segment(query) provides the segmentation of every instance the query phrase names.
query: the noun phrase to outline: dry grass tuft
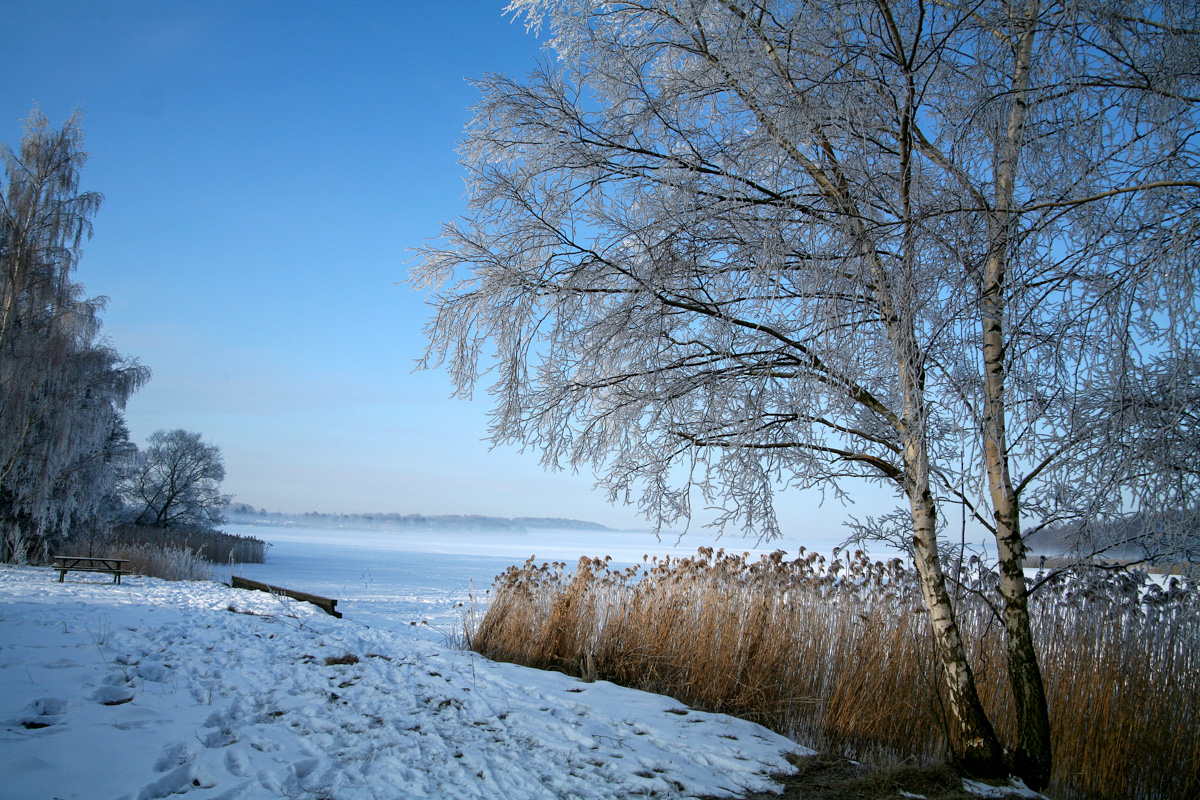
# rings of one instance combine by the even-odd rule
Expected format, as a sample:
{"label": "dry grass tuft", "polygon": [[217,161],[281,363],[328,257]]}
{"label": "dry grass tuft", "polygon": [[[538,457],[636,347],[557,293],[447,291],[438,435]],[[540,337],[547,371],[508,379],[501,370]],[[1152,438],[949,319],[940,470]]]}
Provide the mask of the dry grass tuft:
{"label": "dry grass tuft", "polygon": [[169,580],[213,580],[213,566],[190,549],[184,547],[144,543],[142,544],[116,544],[107,546],[104,551],[104,557],[126,559],[130,562],[128,568],[132,573]]}
{"label": "dry grass tuft", "polygon": [[[830,560],[811,552],[789,561],[779,551],[752,563],[748,557],[702,547],[695,558],[648,560],[630,569],[611,570],[607,559],[582,559],[572,574],[562,562],[514,566],[496,580],[487,612],[466,638],[474,649],[489,657],[668,694],[694,707],[750,718],[813,747],[859,759],[879,755],[924,765],[944,759],[949,749],[927,619],[913,573],[898,561],[872,562],[860,553]],[[1046,584],[1035,598],[1035,622],[1056,739],[1053,791],[1056,796],[1178,798],[1197,796],[1200,779],[1200,593],[1178,586],[1162,591],[1134,575],[1097,573]],[[968,563],[959,577],[965,588],[958,606],[985,705],[1006,739],[1014,728],[993,576]]]}
{"label": "dry grass tuft", "polygon": [[329,656],[324,659],[324,664],[327,666],[340,665],[351,665],[359,663],[359,657],[351,653],[347,653],[342,656],[338,657]]}

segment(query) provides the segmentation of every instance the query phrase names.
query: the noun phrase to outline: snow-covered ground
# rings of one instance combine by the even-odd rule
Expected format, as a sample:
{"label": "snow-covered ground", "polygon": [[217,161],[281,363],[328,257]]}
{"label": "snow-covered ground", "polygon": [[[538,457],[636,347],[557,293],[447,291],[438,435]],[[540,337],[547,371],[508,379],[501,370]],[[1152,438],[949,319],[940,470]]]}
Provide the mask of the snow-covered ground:
{"label": "snow-covered ground", "polygon": [[[639,563],[644,556],[689,556],[702,544],[761,554],[780,547],[794,556],[799,543],[783,542],[756,548],[746,540],[691,534],[682,541],[629,532],[539,531],[508,533],[417,534],[247,526],[226,527],[273,543],[266,563],[218,570],[337,599],[345,619],[334,619],[312,605],[208,582],[174,583],[134,576],[115,586],[107,575],[69,574],[64,584],[50,568],[0,566],[0,799],[148,800],[186,794],[190,800],[296,798],[351,800],[417,798],[597,798],[731,796],[773,787],[769,775],[791,771],[785,755],[808,750],[751,722],[687,709],[667,697],[491,661],[452,646],[472,594],[482,602],[494,576],[531,556],[573,564],[581,556],[611,556],[616,564]],[[1013,793],[981,785],[970,789],[985,797]],[[837,543],[831,540],[814,545],[826,553]]]}
{"label": "snow-covered ground", "polygon": [[[114,586],[107,576],[73,573],[62,584],[49,568],[0,567],[0,800],[39,798],[240,798],[610,798],[644,796],[728,795],[770,786],[769,774],[789,770],[784,755],[802,748],[756,724],[690,710],[665,697],[489,661],[446,644],[438,630],[453,630],[462,611],[456,606],[507,566],[530,556],[571,561],[585,552],[631,562],[669,549],[646,534],[540,533],[504,539],[476,533],[441,541],[389,534],[238,527],[273,543],[266,565],[236,567],[240,575],[336,598],[346,619],[336,620],[312,606],[211,583],[170,583],[136,576]],[[676,554],[694,553],[695,538]]]}

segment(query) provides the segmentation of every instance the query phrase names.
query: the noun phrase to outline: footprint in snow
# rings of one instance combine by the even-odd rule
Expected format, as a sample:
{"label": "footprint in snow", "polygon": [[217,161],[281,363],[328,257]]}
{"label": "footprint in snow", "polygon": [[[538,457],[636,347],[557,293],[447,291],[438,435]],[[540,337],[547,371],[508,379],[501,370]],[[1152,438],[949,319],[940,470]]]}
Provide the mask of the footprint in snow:
{"label": "footprint in snow", "polygon": [[37,699],[28,704],[16,719],[16,723],[21,725],[27,729],[38,729],[60,724],[64,721],[67,708],[67,702],[59,698],[48,697]]}
{"label": "footprint in snow", "polygon": [[205,747],[212,749],[227,747],[239,741],[241,737],[230,729],[224,728],[211,731],[199,739]]}
{"label": "footprint in snow", "polygon": [[232,749],[227,754],[225,760],[226,768],[228,772],[236,777],[247,777],[250,775],[251,765],[249,760],[245,754]]}
{"label": "footprint in snow", "polygon": [[163,754],[157,761],[153,767],[156,772],[165,772],[192,762],[196,757],[197,753],[194,746],[185,742],[178,742],[166,746],[163,750]]}
{"label": "footprint in snow", "polygon": [[91,700],[107,706],[113,706],[120,705],[131,702],[134,698],[134,692],[125,686],[102,686],[91,695]]}
{"label": "footprint in snow", "polygon": [[137,800],[157,800],[176,794],[181,794],[196,788],[211,788],[217,785],[217,781],[193,764],[186,764],[178,767],[157,780],[145,786],[137,796]]}
{"label": "footprint in snow", "polygon": [[170,671],[165,665],[157,663],[150,663],[137,666],[135,671],[137,676],[143,680],[162,683],[168,681],[172,676]]}

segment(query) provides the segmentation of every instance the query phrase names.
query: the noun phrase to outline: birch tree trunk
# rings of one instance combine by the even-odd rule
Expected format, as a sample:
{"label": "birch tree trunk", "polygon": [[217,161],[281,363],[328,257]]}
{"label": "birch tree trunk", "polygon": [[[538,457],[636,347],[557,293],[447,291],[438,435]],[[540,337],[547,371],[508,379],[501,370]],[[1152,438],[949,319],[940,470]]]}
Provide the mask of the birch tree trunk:
{"label": "birch tree trunk", "polygon": [[937,654],[948,692],[948,704],[960,737],[958,756],[963,767],[974,776],[999,777],[1005,774],[1002,747],[978,696],[974,675],[968,659],[941,564],[938,548],[936,507],[928,488],[920,490],[915,487],[909,497],[913,523],[913,550],[923,596],[937,648]]}
{"label": "birch tree trunk", "polygon": [[1019,21],[1010,110],[996,165],[995,196],[988,254],[981,283],[980,304],[984,405],[982,438],[984,460],[994,517],[1008,671],[1017,719],[1017,739],[1012,755],[1012,769],[1034,789],[1042,789],[1049,781],[1052,759],[1049,717],[1043,681],[1034,646],[1027,588],[1022,564],[1026,551],[1021,532],[1019,499],[1011,478],[1007,426],[1005,305],[1015,180],[1026,119],[1030,71],[1039,13],[1038,0],[1029,0]]}
{"label": "birch tree trunk", "polygon": [[[938,509],[953,502],[995,535],[1008,666],[1019,726],[1010,765],[1033,786],[1044,786],[1051,770],[1051,734],[1022,568],[1024,526],[1120,518],[1132,497],[1138,508],[1194,506],[1193,482],[1169,482],[1187,460],[1177,414],[1113,416],[1112,408],[1189,408],[1186,376],[1195,375],[1196,193],[1199,19],[1193,4],[1106,2],[1040,5],[1038,0],[783,2],[779,0],[513,0],[509,10],[548,34],[557,57],[523,82],[495,74],[478,82],[482,97],[461,152],[470,188],[468,217],[445,227],[443,244],[424,248],[413,283],[435,291],[424,366],[445,364],[462,396],[487,377],[496,400],[492,440],[537,448],[547,468],[592,468],[612,501],[635,502],[657,527],[690,518],[694,494],[716,512],[711,524],[770,537],[781,533],[773,508],[775,492],[818,488],[842,494],[859,480],[896,486],[901,536],[913,549],[964,764],[981,773],[998,773],[1004,752],[980,702],[937,549]],[[1171,458],[1141,458],[1171,436],[1180,440]],[[1112,448],[1113,441],[1138,443],[1137,459]],[[864,523],[862,538],[898,538]],[[1140,349],[1140,378],[1123,368]],[[1125,404],[1138,391],[1153,401]]]}

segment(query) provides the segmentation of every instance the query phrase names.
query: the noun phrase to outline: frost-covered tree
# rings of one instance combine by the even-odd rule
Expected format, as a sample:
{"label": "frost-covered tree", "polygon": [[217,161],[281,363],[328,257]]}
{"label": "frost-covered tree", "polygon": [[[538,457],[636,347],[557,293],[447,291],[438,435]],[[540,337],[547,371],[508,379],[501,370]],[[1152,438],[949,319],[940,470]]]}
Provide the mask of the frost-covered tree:
{"label": "frost-covered tree", "polygon": [[39,111],[30,115],[19,153],[0,147],[6,178],[0,197],[0,526],[4,541],[0,558],[18,561],[78,526],[91,526],[113,485],[109,444],[122,423],[120,413],[130,395],[148,379],[150,372],[133,360],[122,356],[101,337],[98,314],[104,299],[84,299],[81,286],[71,280],[83,239],[91,233],[91,219],[102,200],[98,194],[78,191],[79,170],[86,159],[78,117],[70,118],[60,131],[52,129]]}
{"label": "frost-covered tree", "polygon": [[439,289],[425,364],[445,363],[464,396],[486,375],[495,401],[493,438],[538,447],[548,467],[592,467],[612,499],[636,503],[659,526],[689,517],[695,498],[721,510],[715,524],[775,535],[774,493],[816,487],[844,493],[861,479],[896,489],[934,633],[959,756],[970,769],[1000,773],[1004,749],[980,702],[941,565],[941,509],[956,503],[995,535],[1010,675],[1018,718],[1010,765],[1035,786],[1045,785],[1051,766],[1050,731],[1021,570],[1026,529],[1067,519],[1101,519],[1158,507],[1195,508],[1194,477],[1165,466],[1187,457],[1188,440],[1171,433],[1195,392],[1196,311],[1197,151],[1200,35],[1195,4],[841,0],[829,2],[515,0],[509,7],[535,27],[548,26],[556,58],[523,81],[489,75],[462,151],[469,181],[471,215],[423,252],[414,283]]}
{"label": "frost-covered tree", "polygon": [[222,513],[232,497],[220,493],[220,485],[226,475],[220,448],[216,445],[202,441],[201,434],[180,429],[169,431],[159,430],[149,436],[146,449],[137,456],[135,465],[124,482],[124,494],[137,524],[155,527],[197,526],[210,528],[224,521]]}

